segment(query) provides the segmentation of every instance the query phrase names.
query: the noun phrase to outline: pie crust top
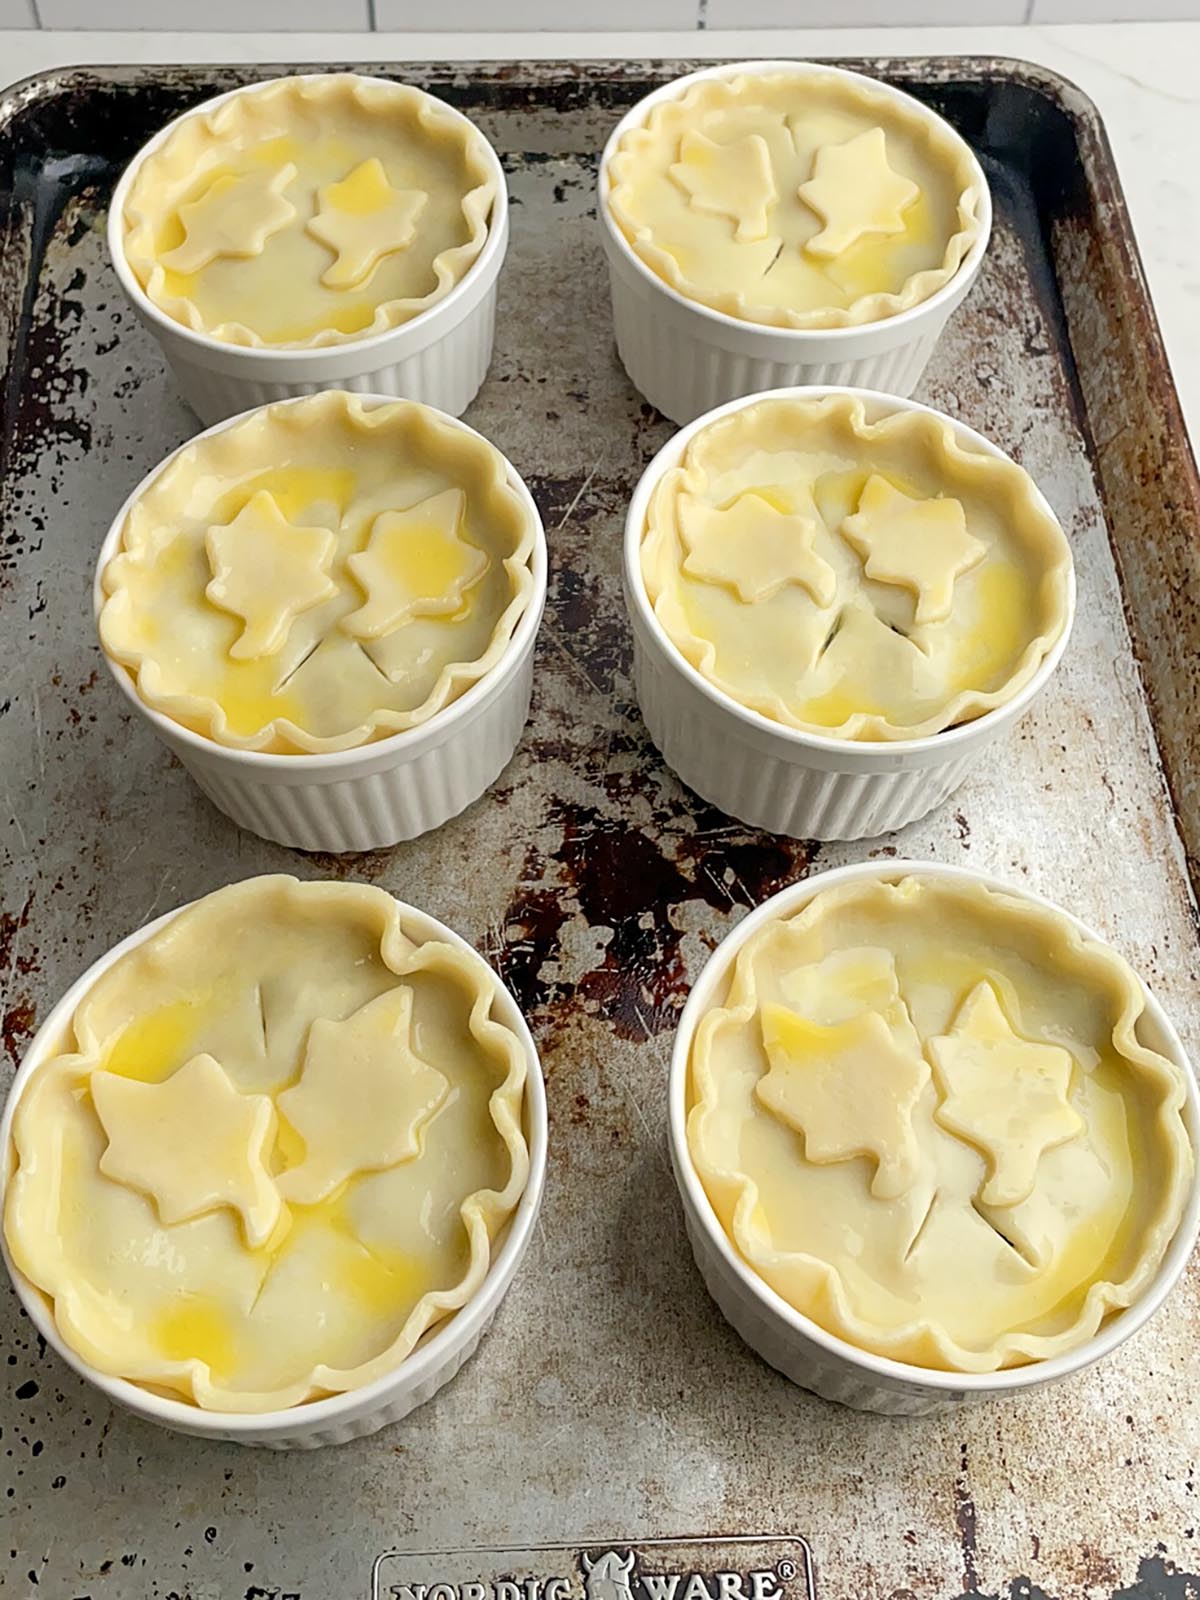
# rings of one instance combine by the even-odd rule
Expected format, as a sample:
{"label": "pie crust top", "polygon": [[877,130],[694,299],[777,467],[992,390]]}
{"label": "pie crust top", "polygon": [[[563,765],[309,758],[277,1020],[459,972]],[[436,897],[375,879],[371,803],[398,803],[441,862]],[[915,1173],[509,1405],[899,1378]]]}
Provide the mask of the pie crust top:
{"label": "pie crust top", "polygon": [[1023,468],[959,443],[949,422],[922,411],[900,411],[868,423],[862,400],[844,394],[815,399],[765,399],[719,418],[692,437],[678,466],[665,472],[651,499],[640,563],[648,600],[671,642],[695,669],[740,704],[789,727],[852,740],[895,740],[926,736],[979,716],[1011,699],[1032,678],[1069,623],[1072,561],[1065,536]]}
{"label": "pie crust top", "polygon": [[377,334],[406,322],[441,299],[465,274],[482,250],[497,186],[485,141],[438,100],[410,85],[333,73],[277,80],[236,93],[212,110],[184,117],[159,147],[141,160],[123,206],[124,252],[130,268],[155,306],[184,326],[230,344],[294,348],[334,345]]}
{"label": "pie crust top", "polygon": [[185,448],[153,479],[128,512],[118,553],[104,568],[100,637],[105,651],[129,671],[145,704],[215,742],[243,749],[308,754],[354,747],[424,723],[498,663],[533,592],[534,519],[507,480],[507,465],[495,447],[428,408],[407,400],[368,408],[350,394],[329,392],[265,408]]}
{"label": "pie crust top", "polygon": [[3,1225],[17,1267],[50,1301],[61,1336],[91,1367],[214,1410],[259,1413],[365,1385],[400,1364],[426,1331],[465,1305],[485,1281],[496,1235],[515,1209],[529,1177],[529,1154],[522,1126],[527,1056],[517,1035],[493,1015],[497,983],[482,959],[446,942],[411,937],[393,897],[375,887],[272,876],[228,886],[189,906],[98,978],[24,1086],[13,1123],[15,1158]]}
{"label": "pie crust top", "polygon": [[955,275],[979,233],[984,179],[968,147],[948,124],[858,76],[808,69],[702,79],[652,108],[644,123],[624,134],[610,163],[609,210],[638,257],[675,291],[707,307],[748,321],[786,328],[826,328],[882,321],[927,299]]}
{"label": "pie crust top", "polygon": [[748,1265],[795,1309],[862,1350],[927,1368],[984,1373],[1051,1357],[1081,1344],[1148,1287],[1178,1226],[1194,1165],[1183,1117],[1184,1070],[1146,1046],[1139,1028],[1147,1000],[1140,981],[1115,951],[1080,934],[1062,914],[1018,896],[959,881],[911,877],[892,883],[862,880],[820,892],[798,913],[769,922],[744,943],[695,1034],[690,1063],[687,1145],[719,1222]]}

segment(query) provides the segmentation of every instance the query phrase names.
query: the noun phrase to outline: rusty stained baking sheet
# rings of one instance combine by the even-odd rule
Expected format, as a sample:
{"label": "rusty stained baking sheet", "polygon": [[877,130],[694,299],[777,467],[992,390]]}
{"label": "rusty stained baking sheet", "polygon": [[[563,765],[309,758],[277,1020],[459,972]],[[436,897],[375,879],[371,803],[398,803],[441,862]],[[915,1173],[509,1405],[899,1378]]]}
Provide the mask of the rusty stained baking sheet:
{"label": "rusty stained baking sheet", "polygon": [[1032,472],[1065,523],[1079,568],[1079,618],[1063,667],[1006,746],[934,817],[873,845],[819,846],[782,840],[737,825],[683,790],[649,745],[633,696],[619,578],[621,523],[632,485],[671,427],[638,400],[616,362],[592,197],[597,153],[624,107],[682,64],[403,68],[475,117],[503,154],[514,204],[493,371],[467,417],[509,455],[531,484],[548,527],[552,589],[537,660],[532,718],[513,762],[486,798],[430,838],[355,858],[298,855],[241,833],[210,807],[107,680],[89,622],[91,565],[109,520],[136,479],[195,428],[148,336],[123,305],[103,248],[104,209],[122,162],[172,113],[251,75],[228,69],[133,68],[59,73],[10,92],[0,113],[0,326],[4,344],[1,750],[4,1043],[10,1071],[47,1007],[89,962],[151,915],[256,871],[357,877],[392,889],[454,925],[494,961],[528,1012],[548,1076],[552,1140],[545,1209],[527,1260],[478,1355],[436,1402],[373,1438],[314,1455],[256,1452],[169,1435],[114,1410],[37,1344],[10,1293],[3,1297],[4,1590],[14,1595],[344,1600],[370,1593],[372,1562],[385,1551],[773,1531],[807,1537],[828,1600],[1193,1600],[1200,1591],[1198,1272],[1194,1266],[1165,1311],[1105,1365],[1059,1387],[926,1421],[856,1415],[796,1390],[743,1347],[710,1304],[689,1256],[663,1140],[667,1065],[677,1011],[714,944],[767,894],[822,866],[899,853],[989,869],[1052,896],[1107,933],[1154,985],[1194,1053],[1200,1043],[1197,931],[1187,861],[1197,857],[1196,479],[1102,130],[1089,104],[1061,81],[1023,65],[985,60],[864,63],[943,108],[982,151],[997,198],[997,230],[979,283],[952,323],[919,393],[997,440]]}

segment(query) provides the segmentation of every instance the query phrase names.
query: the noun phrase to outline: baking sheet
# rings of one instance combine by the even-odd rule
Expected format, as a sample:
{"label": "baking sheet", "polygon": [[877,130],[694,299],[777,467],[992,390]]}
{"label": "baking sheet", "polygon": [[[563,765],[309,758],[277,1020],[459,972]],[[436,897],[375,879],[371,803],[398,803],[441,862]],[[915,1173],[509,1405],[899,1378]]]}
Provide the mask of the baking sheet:
{"label": "baking sheet", "polygon": [[618,567],[623,512],[634,482],[671,428],[636,397],[616,362],[592,201],[597,151],[626,105],[688,64],[435,66],[401,69],[474,116],[503,154],[514,204],[494,367],[467,419],[509,455],[537,495],[549,534],[552,590],[539,644],[532,719],[513,762],[487,797],[432,837],[355,858],[300,855],[241,834],[206,803],[108,681],[90,627],[91,566],[108,521],[140,474],[196,429],[149,339],[124,307],[103,253],[104,206],[123,162],[175,111],[269,69],[123,68],[48,74],[0,100],[0,646],[0,973],[8,1073],[56,995],[115,940],[157,913],[255,871],[358,877],[390,888],[452,924],[495,962],[530,1015],[548,1078],[552,1138],[546,1201],[529,1257],[479,1354],[434,1404],[371,1439],[317,1454],[266,1454],[169,1435],[114,1410],[38,1345],[6,1285],[0,1315],[8,1363],[0,1396],[7,1537],[0,1541],[0,1588],[17,1595],[337,1600],[371,1593],[373,1564],[384,1552],[723,1533],[806,1536],[824,1596],[839,1600],[1186,1600],[1200,1592],[1195,1266],[1165,1312],[1102,1367],[1049,1391],[918,1422],[855,1415],[797,1391],[744,1348],[710,1305],[689,1257],[664,1147],[666,1069],[675,1018],[708,951],[756,902],[812,869],[883,854],[958,861],[1029,883],[1104,931],[1149,978],[1194,1052],[1200,1043],[1196,917],[1187,864],[1200,858],[1197,482],[1101,125],[1077,91],[1038,69],[999,61],[848,62],[907,85],[951,116],[982,153],[997,200],[997,230],[980,282],[954,321],[918,394],[992,436],[1034,474],[1068,529],[1078,566],[1080,612],[1064,666],[1001,753],[936,816],[878,843],[829,847],[782,841],[736,825],[680,788],[648,742],[633,699]]}

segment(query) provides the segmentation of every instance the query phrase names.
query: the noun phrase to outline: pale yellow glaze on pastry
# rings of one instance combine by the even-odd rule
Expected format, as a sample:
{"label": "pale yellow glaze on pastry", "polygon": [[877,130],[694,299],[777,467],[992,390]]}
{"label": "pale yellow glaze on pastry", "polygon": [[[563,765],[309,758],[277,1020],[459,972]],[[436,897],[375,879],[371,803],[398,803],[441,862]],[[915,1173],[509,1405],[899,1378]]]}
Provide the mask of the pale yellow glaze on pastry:
{"label": "pale yellow glaze on pastry", "polygon": [[696,1032],[690,1059],[688,1141],[693,1162],[721,1224],[748,1265],[797,1310],[863,1350],[930,1368],[982,1373],[1047,1358],[1087,1341],[1115,1310],[1132,1304],[1151,1281],[1180,1220],[1194,1159],[1181,1114],[1185,1099],[1182,1071],[1138,1037],[1146,997],[1138,978],[1113,950],[1082,937],[1059,913],[975,884],[910,877],[893,884],[862,880],[820,892],[799,913],[767,923],[746,942]]}
{"label": "pale yellow glaze on pastry", "polygon": [[853,740],[896,740],[928,735],[974,718],[1010,699],[1029,681],[1068,623],[1071,559],[1064,535],[1021,467],[959,445],[949,424],[923,412],[899,412],[869,424],[861,400],[840,394],[819,399],[764,400],[723,417],[691,438],[680,465],[665,472],[652,497],[640,557],[647,596],[669,639],[698,671],[739,703],[787,726]]}
{"label": "pale yellow glaze on pastry", "polygon": [[953,277],[979,234],[984,184],[968,148],[947,124],[936,123],[867,82],[817,70],[705,79],[653,107],[644,124],[624,134],[610,164],[609,209],[636,253],[666,283],[691,300],[744,320],[793,329],[848,326],[883,320],[928,298]]}
{"label": "pale yellow glaze on pastry", "polygon": [[463,277],[482,249],[497,188],[484,141],[436,99],[413,86],[334,74],[284,80],[240,92],[210,112],[189,116],[140,164],[124,205],[124,249],[129,266],[154,304],[182,325],[232,344],[293,348],[337,344],[397,327],[438,301]]}
{"label": "pale yellow glaze on pastry", "polygon": [[248,880],[205,897],[118,961],[96,982],[26,1083],[13,1122],[14,1162],[3,1225],[14,1262],[50,1301],[62,1338],[92,1367],[215,1410],[261,1412],[360,1387],[399,1365],[426,1331],[465,1305],[484,1283],[495,1240],[525,1190],[530,1160],[522,1123],[527,1063],[520,1039],[493,1015],[496,984],[484,962],[446,943],[410,938],[392,897],[365,884],[301,883],[281,876]]}
{"label": "pale yellow glaze on pastry", "polygon": [[405,401],[369,408],[350,395],[334,392],[271,407],[182,451],[152,482],[127,515],[119,553],[105,567],[100,632],[104,649],[129,671],[144,702],[190,729],[235,748],[302,753],[350,748],[420,724],[457,698],[499,660],[532,594],[533,520],[506,478],[506,464],[495,448],[424,407]]}

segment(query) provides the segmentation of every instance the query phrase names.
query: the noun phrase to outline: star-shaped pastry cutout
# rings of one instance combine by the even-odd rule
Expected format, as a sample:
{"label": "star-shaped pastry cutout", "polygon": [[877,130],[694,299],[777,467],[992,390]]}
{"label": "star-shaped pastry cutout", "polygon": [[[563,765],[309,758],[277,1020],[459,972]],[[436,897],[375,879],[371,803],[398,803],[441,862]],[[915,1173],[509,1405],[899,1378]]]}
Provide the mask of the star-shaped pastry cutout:
{"label": "star-shaped pastry cutout", "polygon": [[284,645],[295,617],[337,594],[337,586],[329,571],[336,548],[336,536],[327,528],[289,523],[270,491],[258,490],[230,523],[208,528],[206,546],[212,577],[204,593],[213,604],[243,620],[244,630],[230,648],[232,658],[251,659],[276,654]]}
{"label": "star-shaped pastry cutout", "polygon": [[269,1239],[279,1219],[282,1202],[266,1164],[275,1136],[276,1115],[269,1096],[240,1094],[220,1064],[209,1054],[198,1054],[160,1083],[145,1083],[100,1070],[90,1076],[90,1096],[109,1143],[98,1165],[104,1175],[151,1198],[164,1225],[181,1223],[227,1206],[238,1213],[250,1248],[258,1248]]}
{"label": "star-shaped pastry cutout", "polygon": [[885,947],[862,946],[834,951],[820,961],[793,968],[782,978],[781,987],[785,1000],[805,1017],[827,1023],[842,1022],[869,1009],[886,1016],[892,1008],[903,1008],[894,957]]}
{"label": "star-shaped pastry cutout", "polygon": [[300,1081],[278,1097],[277,1106],[305,1143],[305,1159],[279,1176],[279,1187],[289,1201],[304,1205],[320,1202],[354,1173],[387,1169],[418,1156],[424,1129],[450,1091],[445,1075],[416,1055],[411,1044],[412,990],[399,985],[366,1004],[344,1021],[318,1019],[311,1024]]}
{"label": "star-shaped pastry cutout", "polygon": [[685,131],[679,146],[680,159],[669,167],[669,177],[688,195],[691,205],[699,211],[727,218],[735,224],[735,238],[740,241],[757,241],[768,237],[768,213],[778,196],[768,145],[760,134],[750,134],[725,144],[713,142],[696,130]]}
{"label": "star-shaped pastry cutout", "polygon": [[316,212],[306,225],[308,233],[334,252],[336,258],[320,279],[327,288],[352,289],[363,286],[381,259],[408,247],[416,235],[417,223],[429,197],[423,190],[393,188],[379,158],[370,156],[339,182],[326,185],[318,189]]}
{"label": "star-shaped pastry cutout", "polygon": [[819,526],[815,517],[782,512],[752,490],[740,494],[728,507],[716,508],[688,494],[680,495],[678,517],[681,538],[687,550],[682,569],[691,576],[732,590],[746,605],[768,600],[788,584],[800,584],[820,607],[832,606],[837,592],[836,572],[812,547]]}
{"label": "star-shaped pastry cutout", "polygon": [[822,145],[815,153],[812,177],[798,188],[799,197],[818,215],[825,227],[805,243],[804,250],[813,255],[834,259],[868,233],[895,234],[904,231],[903,212],[919,197],[919,185],[895,172],[888,164],[885,133],[881,128],[872,128],[843,143]]}
{"label": "star-shaped pastry cutout", "polygon": [[914,1109],[931,1074],[919,1051],[898,1044],[884,1018],[872,1010],[835,1024],[821,1025],[778,1003],[762,1007],[761,1027],[770,1069],[755,1085],[756,1097],[771,1114],[804,1137],[806,1160],[821,1166],[862,1156],[875,1161],[871,1195],[883,1200],[897,1199],[910,1189],[920,1173],[921,1155],[912,1123]]}
{"label": "star-shaped pastry cutout", "polygon": [[257,169],[240,176],[227,175],[218,177],[198,200],[180,206],[178,216],[185,235],[183,242],[160,257],[163,267],[185,275],[200,270],[219,257],[250,258],[260,254],[267,240],[296,216],[296,207],[283,196],[283,191],[295,177],[298,169],[290,162],[272,172]]}
{"label": "star-shaped pastry cutout", "polygon": [[954,588],[957,578],[975,566],[986,555],[986,546],[967,532],[965,512],[960,502],[947,496],[915,500],[878,474],[872,474],[862,491],[855,514],[845,519],[839,530],[864,559],[867,578],[905,588],[915,596],[915,622],[928,623],[945,621],[952,612]]}
{"label": "star-shaped pastry cutout", "polygon": [[401,512],[383,512],[374,519],[365,550],[348,558],[347,567],[364,592],[365,604],[342,620],[342,627],[354,637],[372,639],[387,635],[415,616],[453,617],[462,611],[467,591],[482,578],[490,563],[485,552],[467,542],[460,532],[467,500],[461,489],[447,489]]}
{"label": "star-shaped pastry cutout", "polygon": [[943,1099],[934,1116],[939,1124],[977,1148],[988,1161],[989,1175],[979,1197],[986,1206],[1009,1207],[1025,1200],[1032,1191],[1041,1154],[1076,1137],[1085,1126],[1068,1099],[1073,1065],[1071,1054],[1061,1046],[1024,1039],[1013,1030],[993,986],[985,980],[978,984],[960,1008],[950,1033],[929,1040],[929,1051]]}

